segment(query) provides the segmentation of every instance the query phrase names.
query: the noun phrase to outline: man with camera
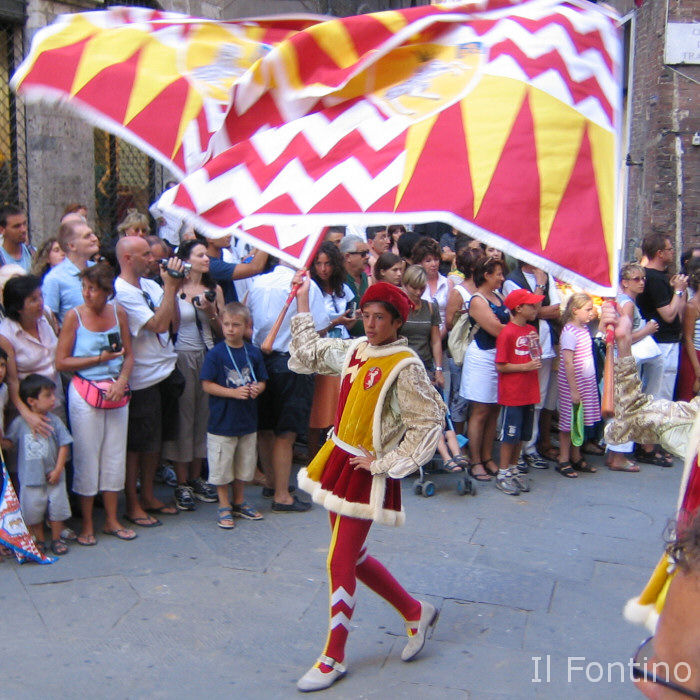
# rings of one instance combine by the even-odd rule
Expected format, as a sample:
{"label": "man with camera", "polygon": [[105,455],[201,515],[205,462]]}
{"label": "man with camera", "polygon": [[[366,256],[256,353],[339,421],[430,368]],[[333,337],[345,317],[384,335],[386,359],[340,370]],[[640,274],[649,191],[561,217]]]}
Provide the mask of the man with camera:
{"label": "man with camera", "polygon": [[[115,282],[116,301],[126,310],[133,345],[134,365],[130,380],[132,391],[129,413],[126,472],[126,519],[137,526],[154,527],[161,524],[160,520],[148,514],[175,515],[179,511],[171,504],[166,505],[156,499],[154,492],[154,476],[160,460],[161,441],[176,438],[178,399],[185,384],[175,365],[177,357],[171,340],[179,325],[179,314],[175,296],[182,279],[182,261],[173,256],[160,266],[163,288],[148,277],[153,255],[148,242],[140,237],[127,236],[117,241],[116,252],[121,271]],[[139,476],[141,485],[139,498],[137,483]]]}

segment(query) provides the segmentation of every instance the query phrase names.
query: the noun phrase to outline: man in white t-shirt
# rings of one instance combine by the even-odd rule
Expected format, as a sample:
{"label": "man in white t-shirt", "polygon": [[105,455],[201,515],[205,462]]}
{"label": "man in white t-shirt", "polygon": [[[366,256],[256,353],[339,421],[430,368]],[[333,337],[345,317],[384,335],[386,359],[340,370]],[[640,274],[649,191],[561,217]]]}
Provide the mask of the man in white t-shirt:
{"label": "man in white t-shirt", "polygon": [[[284,318],[270,353],[263,355],[268,376],[267,388],[258,401],[259,421],[258,445],[262,464],[268,475],[272,477],[273,493],[265,492],[273,497],[272,510],[276,512],[303,512],[310,509],[311,504],[290,493],[289,487],[294,445],[297,434],[306,432],[313,393],[313,380],[311,376],[294,373],[288,368],[291,318],[296,314],[297,303],[295,298]],[[295,270],[280,262],[271,272],[257,277],[248,295],[248,304],[253,322],[253,343],[260,347],[273,326],[290,292]],[[328,328],[330,322],[320,288],[312,283],[310,291],[310,306],[316,329],[320,331]]]}
{"label": "man in white t-shirt", "polygon": [[[147,277],[153,261],[151,248],[145,239],[129,235],[117,241],[116,252],[122,272],[115,282],[116,300],[127,312],[134,357],[134,365],[130,380],[132,395],[129,412],[126,473],[126,520],[142,527],[153,527],[160,524],[159,519],[149,516],[149,512],[165,515],[178,514],[174,505],[165,505],[154,497],[154,477],[159,461],[162,440],[175,438],[172,431],[177,429],[177,400],[183,383],[177,382],[176,356],[171,337],[179,327],[179,313],[175,297],[181,281],[182,262],[177,258],[169,258],[167,269],[161,268],[163,288]],[[141,485],[139,498],[137,483],[139,476]]]}
{"label": "man in white t-shirt", "polygon": [[[552,460],[556,459],[556,451],[550,441],[551,418],[557,402],[557,377],[552,367],[557,354],[558,330],[557,323],[560,317],[560,306],[561,300],[553,277],[542,270],[522,261],[518,268],[508,275],[503,286],[504,297],[519,287],[546,296],[537,313],[542,365],[538,371],[540,390],[540,403],[535,406],[532,439],[523,447],[519,467],[547,468],[548,464],[542,457]],[[538,438],[541,454],[537,450]]]}

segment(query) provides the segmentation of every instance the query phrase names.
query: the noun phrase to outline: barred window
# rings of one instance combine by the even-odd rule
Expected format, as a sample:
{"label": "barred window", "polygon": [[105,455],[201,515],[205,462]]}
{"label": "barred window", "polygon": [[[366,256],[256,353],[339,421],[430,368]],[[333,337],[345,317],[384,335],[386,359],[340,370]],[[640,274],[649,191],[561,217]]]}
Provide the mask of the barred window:
{"label": "barred window", "polygon": [[23,55],[22,29],[21,25],[0,20],[0,203],[8,202],[26,204],[27,200],[27,171],[24,105],[9,88],[9,80],[22,59]]}

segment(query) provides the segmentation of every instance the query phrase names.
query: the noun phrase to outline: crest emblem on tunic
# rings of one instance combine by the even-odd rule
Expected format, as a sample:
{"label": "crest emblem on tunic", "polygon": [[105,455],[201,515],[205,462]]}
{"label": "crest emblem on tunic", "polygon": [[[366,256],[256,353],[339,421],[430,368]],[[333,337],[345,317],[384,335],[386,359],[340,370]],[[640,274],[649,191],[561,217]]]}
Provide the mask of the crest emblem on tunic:
{"label": "crest emblem on tunic", "polygon": [[377,384],[381,378],[382,374],[380,367],[371,367],[368,371],[365,377],[364,382],[364,389],[367,390]]}

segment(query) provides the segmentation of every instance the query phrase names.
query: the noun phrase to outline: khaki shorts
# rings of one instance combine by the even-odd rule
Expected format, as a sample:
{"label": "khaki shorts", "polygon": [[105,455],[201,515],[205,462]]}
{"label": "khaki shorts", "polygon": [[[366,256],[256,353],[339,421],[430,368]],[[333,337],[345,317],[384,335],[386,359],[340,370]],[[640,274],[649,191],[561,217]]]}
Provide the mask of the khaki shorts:
{"label": "khaki shorts", "polygon": [[207,432],[207,456],[209,471],[209,483],[216,486],[222,486],[230,484],[234,480],[249,482],[253,480],[257,461],[257,432],[237,437],[214,435]]}

